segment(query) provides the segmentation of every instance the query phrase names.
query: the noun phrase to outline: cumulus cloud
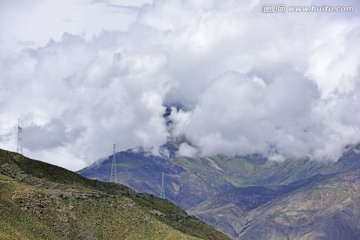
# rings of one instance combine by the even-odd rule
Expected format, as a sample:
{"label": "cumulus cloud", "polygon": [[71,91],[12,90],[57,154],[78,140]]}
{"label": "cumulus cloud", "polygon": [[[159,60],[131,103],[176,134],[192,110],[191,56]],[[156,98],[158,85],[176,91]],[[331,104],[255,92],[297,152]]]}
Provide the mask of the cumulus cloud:
{"label": "cumulus cloud", "polygon": [[92,41],[88,42],[78,36],[65,34],[59,42],[51,41],[44,47],[24,51],[19,55],[3,61],[2,73],[4,77],[1,83],[9,88],[2,88],[2,100],[0,104],[3,111],[0,119],[4,124],[1,130],[12,129],[17,117],[24,129],[24,147],[30,151],[45,150],[56,147],[64,147],[66,155],[83,157],[96,159],[107,154],[111,143],[117,143],[121,149],[141,145],[148,147],[153,145],[158,146],[165,143],[167,134],[162,115],[164,111],[163,99],[167,85],[167,80],[161,71],[166,59],[162,56],[156,54],[152,55],[147,53],[130,53],[122,49],[115,36],[111,33],[104,33]]}
{"label": "cumulus cloud", "polygon": [[[261,14],[261,1],[209,1],[157,0],[150,4],[143,0],[135,6],[129,6],[130,1],[85,1],[77,4],[66,1],[61,9],[72,7],[72,11],[59,10],[56,16],[62,19],[73,19],[76,25],[56,24],[53,31],[47,31],[38,39],[31,39],[15,20],[9,22],[9,26],[1,25],[2,36],[12,36],[11,26],[24,31],[21,40],[34,41],[35,45],[21,43],[15,47],[3,38],[0,44],[0,64],[1,87],[0,92],[0,147],[14,150],[16,125],[18,120],[24,129],[24,151],[34,157],[51,159],[55,163],[71,169],[78,169],[110,153],[112,143],[116,143],[120,150],[140,145],[147,147],[158,147],[166,142],[169,135],[163,116],[166,106],[181,105],[181,109],[173,107],[170,117],[174,124],[172,133],[176,136],[186,136],[202,155],[217,154],[239,155],[257,152],[276,160],[292,157],[308,156],[315,159],[336,159],[346,144],[358,142],[360,137],[360,110],[358,105],[359,93],[360,47],[358,43],[360,32],[360,20],[356,14],[304,13]],[[36,1],[30,6],[37,9],[37,21],[47,19],[40,13],[55,6],[48,1]],[[198,153],[191,145],[182,144],[179,153],[188,156]],[[106,19],[93,25],[84,19],[97,19],[102,16]],[[81,21],[74,9],[84,5]],[[21,6],[9,4],[5,7],[15,12]],[[122,19],[128,23],[124,25],[117,22]],[[89,24],[92,28],[83,34]],[[47,36],[49,41],[42,43]]]}

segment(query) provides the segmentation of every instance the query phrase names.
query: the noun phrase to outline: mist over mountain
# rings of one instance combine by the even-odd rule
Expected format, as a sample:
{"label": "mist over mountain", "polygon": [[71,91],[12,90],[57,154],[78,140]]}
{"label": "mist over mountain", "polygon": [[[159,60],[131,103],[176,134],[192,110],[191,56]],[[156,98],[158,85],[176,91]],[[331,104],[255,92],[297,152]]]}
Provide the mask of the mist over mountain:
{"label": "mist over mountain", "polygon": [[[360,240],[360,197],[359,193],[360,147],[360,1],[354,0],[279,0],[272,2],[265,0],[62,0],[0,1],[0,239],[226,239],[225,234],[234,239],[323,239]],[[111,170],[114,183],[109,184]],[[34,161],[26,157],[47,162]]]}
{"label": "mist over mountain", "polygon": [[[178,155],[181,146],[188,143],[182,141],[176,142],[172,141],[161,147],[162,156],[154,155],[151,150],[141,147],[130,149],[126,151],[117,152],[115,155],[118,177],[118,181],[140,192],[150,193],[159,196],[161,187],[161,174],[165,173],[165,186],[166,198],[172,201],[184,209],[188,209],[206,200],[211,197],[226,191],[239,187],[262,185],[284,185],[319,174],[323,169],[327,169],[328,164],[307,159],[288,159],[282,162],[276,162],[269,160],[261,155],[254,155],[231,157],[223,155],[219,155],[202,157],[197,156],[191,157]],[[109,181],[111,165],[113,160],[113,154],[79,171],[80,174],[86,177],[103,181]]]}

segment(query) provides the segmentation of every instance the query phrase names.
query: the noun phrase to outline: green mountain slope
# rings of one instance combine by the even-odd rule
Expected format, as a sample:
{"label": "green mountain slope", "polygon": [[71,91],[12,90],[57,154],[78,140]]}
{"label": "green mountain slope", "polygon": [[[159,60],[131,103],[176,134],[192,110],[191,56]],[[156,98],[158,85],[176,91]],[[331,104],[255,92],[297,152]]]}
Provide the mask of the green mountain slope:
{"label": "green mountain slope", "polygon": [[170,202],[147,194],[139,194],[124,186],[87,179],[77,174],[55,166],[26,158],[18,154],[0,150],[0,239],[133,239],[228,239],[227,237],[194,217],[190,216]]}

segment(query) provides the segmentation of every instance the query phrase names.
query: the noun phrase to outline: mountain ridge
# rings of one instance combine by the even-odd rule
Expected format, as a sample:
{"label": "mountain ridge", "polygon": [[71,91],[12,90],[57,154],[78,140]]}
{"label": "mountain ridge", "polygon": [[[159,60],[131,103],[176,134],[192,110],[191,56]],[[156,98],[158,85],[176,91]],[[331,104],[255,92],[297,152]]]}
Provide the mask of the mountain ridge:
{"label": "mountain ridge", "polygon": [[[221,155],[205,157],[167,157],[163,155],[156,156],[148,152],[130,150],[115,153],[118,169],[118,181],[138,191],[150,193],[155,195],[159,195],[161,186],[161,174],[165,172],[165,189],[167,193],[167,198],[186,210],[200,203],[210,197],[232,188],[257,185],[278,185],[290,183],[299,179],[312,176],[318,173],[326,164],[306,159],[290,159],[281,163],[268,161],[263,156],[256,154],[245,156],[229,157]],[[109,177],[112,160],[112,155],[100,162],[96,162],[88,167],[77,172],[87,178],[109,181]],[[167,146],[176,147],[168,143]]]}

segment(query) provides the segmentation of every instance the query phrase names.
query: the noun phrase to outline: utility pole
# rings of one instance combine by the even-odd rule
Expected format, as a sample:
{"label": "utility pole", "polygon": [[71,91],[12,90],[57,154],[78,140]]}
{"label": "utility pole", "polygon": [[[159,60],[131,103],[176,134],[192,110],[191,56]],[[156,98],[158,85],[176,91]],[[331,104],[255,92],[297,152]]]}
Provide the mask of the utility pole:
{"label": "utility pole", "polygon": [[165,199],[166,198],[165,195],[165,187],[164,176],[164,172],[162,172],[161,182],[161,186],[160,197],[161,198]]}
{"label": "utility pole", "polygon": [[111,167],[110,182],[118,183],[117,178],[117,172],[116,155],[116,146],[114,143],[113,148],[112,164]]}
{"label": "utility pole", "polygon": [[17,153],[22,154],[23,154],[22,147],[22,129],[18,124],[18,128],[17,141]]}

